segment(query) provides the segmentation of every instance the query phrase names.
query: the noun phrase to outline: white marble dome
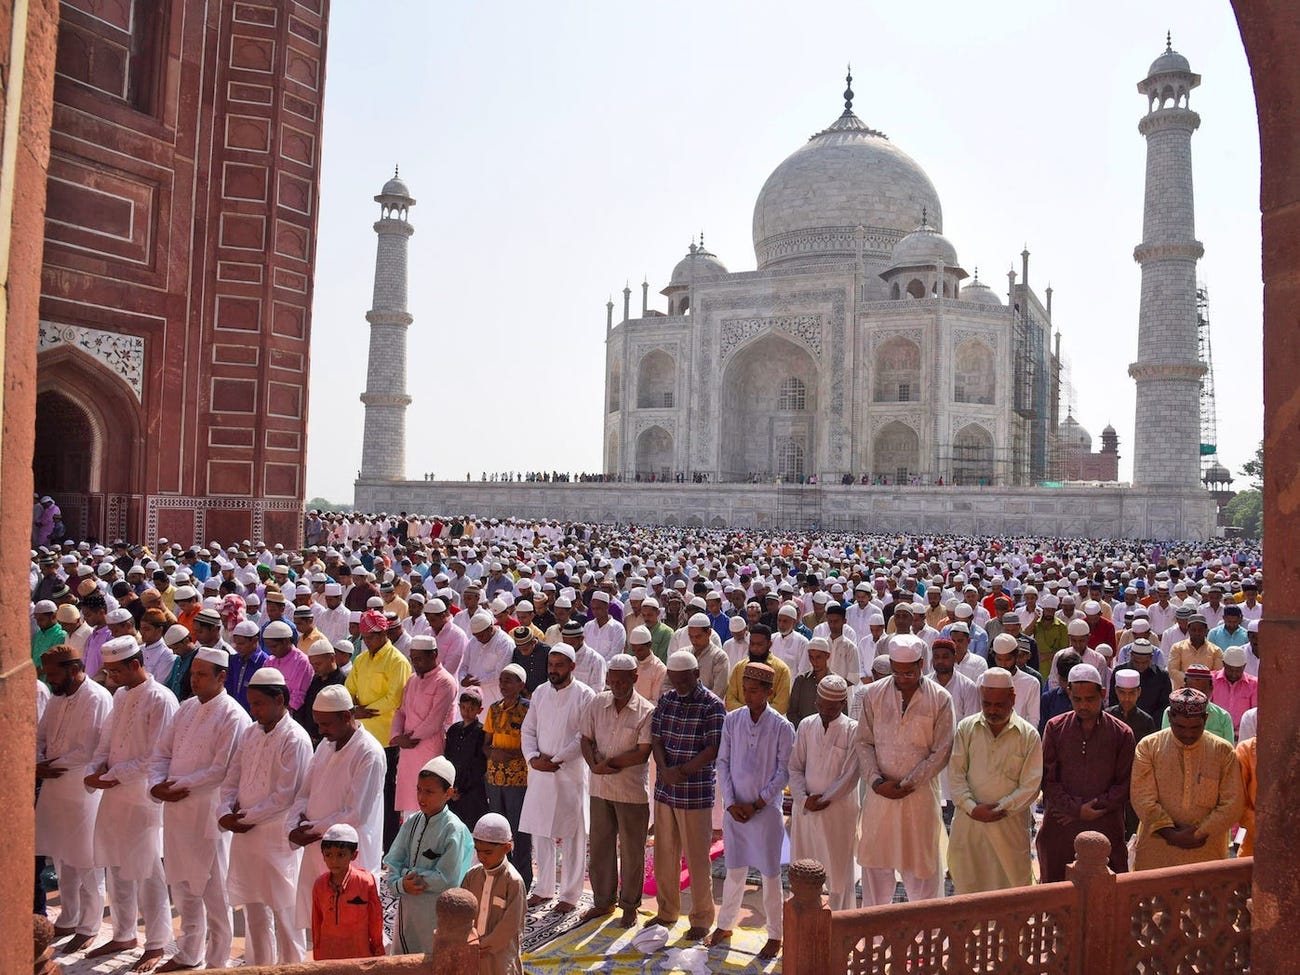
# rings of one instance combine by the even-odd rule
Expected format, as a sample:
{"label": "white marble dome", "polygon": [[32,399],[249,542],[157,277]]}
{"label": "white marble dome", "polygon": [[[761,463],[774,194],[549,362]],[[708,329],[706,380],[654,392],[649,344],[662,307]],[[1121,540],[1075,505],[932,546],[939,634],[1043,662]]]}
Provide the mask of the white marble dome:
{"label": "white marble dome", "polygon": [[1000,298],[995,292],[979,279],[977,274],[973,280],[962,288],[958,299],[983,305],[1000,307],[1004,304]]}
{"label": "white marble dome", "polygon": [[[753,237],[759,270],[782,263],[840,262],[853,254],[855,229],[863,226],[868,237],[867,249],[888,252],[893,243],[916,228],[924,212],[937,232],[942,230],[942,209],[936,189],[922,168],[911,157],[846,109],[842,117],[784,160],[770,175],[757,197],[753,219]],[[872,241],[887,240],[883,246]]]}
{"label": "white marble dome", "polygon": [[410,192],[406,183],[396,175],[385,183],[379,196],[402,197],[410,199]]}
{"label": "white marble dome", "polygon": [[1169,48],[1151,64],[1147,77],[1171,73],[1191,73],[1190,63],[1183,55]]}
{"label": "white marble dome", "polygon": [[703,246],[692,243],[686,256],[677,263],[672,272],[669,286],[686,285],[694,281],[702,281],[715,279],[729,273],[726,267],[713,253],[706,250]]}
{"label": "white marble dome", "polygon": [[932,266],[940,262],[949,268],[957,267],[959,262],[954,245],[928,223],[928,218],[921,226],[901,239],[894,247],[890,263],[890,267],[901,267]]}

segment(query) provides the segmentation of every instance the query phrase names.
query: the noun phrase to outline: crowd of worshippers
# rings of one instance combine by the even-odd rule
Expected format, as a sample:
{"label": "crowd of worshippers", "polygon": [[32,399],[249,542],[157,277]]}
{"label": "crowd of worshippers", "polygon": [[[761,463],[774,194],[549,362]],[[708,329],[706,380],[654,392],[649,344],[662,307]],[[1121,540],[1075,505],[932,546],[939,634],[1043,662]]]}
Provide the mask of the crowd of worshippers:
{"label": "crowd of worshippers", "polygon": [[[1116,873],[1252,853],[1262,577],[1258,550],[1055,539],[746,534],[457,518],[421,538],[383,515],[330,521],[371,526],[352,540],[291,551],[260,543],[202,547],[75,544],[33,551],[31,646],[38,673],[36,900],[44,912],[43,858],[59,877],[58,949],[102,957],[144,948],[135,970],[224,967],[231,957],[233,908],[243,909],[246,964],[281,964],[316,959],[430,951],[440,892],[463,885],[479,897],[475,927],[483,972],[522,972],[519,941],[529,910],[576,911],[588,876],[593,903],[582,918],[632,928],[662,945],[685,910],[687,942],[727,943],[737,925],[750,869],[759,872],[765,959],[782,949],[782,855],[822,862],[832,909],[889,904],[900,878],[909,900],[942,897],[946,875],[959,894],[1063,880],[1077,834],[1092,829],[1108,837]],[[648,845],[653,845],[654,913],[641,919]],[[710,863],[721,851],[726,869],[720,905],[713,900]],[[385,932],[378,885],[397,899],[395,927]],[[106,895],[113,933],[97,942]]]}

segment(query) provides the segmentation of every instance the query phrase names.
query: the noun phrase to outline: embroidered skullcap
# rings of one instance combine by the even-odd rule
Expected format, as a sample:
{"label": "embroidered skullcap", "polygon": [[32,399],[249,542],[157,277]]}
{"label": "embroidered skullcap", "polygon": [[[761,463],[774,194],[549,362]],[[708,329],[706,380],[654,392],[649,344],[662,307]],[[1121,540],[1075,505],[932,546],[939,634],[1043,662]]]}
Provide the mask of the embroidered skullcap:
{"label": "embroidered skullcap", "polygon": [[635,672],[637,669],[637,663],[636,658],[628,654],[620,653],[612,656],[609,661],[608,666],[608,671],[628,671]]}
{"label": "embroidered skullcap", "polygon": [[993,640],[992,647],[993,654],[1008,654],[1016,652],[1018,645],[1017,638],[1008,634],[1000,634]]}
{"label": "embroidered skullcap", "polygon": [[1115,686],[1118,688],[1135,689],[1140,687],[1140,674],[1135,670],[1126,669],[1115,672]]}
{"label": "embroidered skullcap", "polygon": [[696,613],[687,620],[687,626],[691,628],[707,628],[711,627],[711,622],[708,616],[703,613]]}
{"label": "embroidered skullcap", "polygon": [[166,631],[164,635],[164,643],[170,647],[183,641],[187,641],[192,637],[189,631],[185,626],[178,624],[172,624]]}
{"label": "embroidered skullcap", "polygon": [[836,702],[846,700],[848,696],[848,685],[844,678],[835,674],[830,674],[818,681],[818,696],[828,701]]}
{"label": "embroidered skullcap", "polygon": [[1187,667],[1185,671],[1185,677],[1195,677],[1211,679],[1214,674],[1208,666],[1201,664],[1192,664]]}
{"label": "embroidered skullcap", "polygon": [[[110,625],[116,625],[132,621],[133,618],[131,613],[128,609],[120,607],[109,612],[106,617],[106,622]],[[43,600],[37,604],[36,612],[44,613],[47,612],[52,613],[56,611],[53,603]],[[45,609],[41,608],[42,604],[46,604],[51,608]]]}
{"label": "embroidered skullcap", "polygon": [[119,662],[140,653],[140,646],[133,636],[127,635],[108,640],[102,645],[101,650],[102,660],[107,663]]}
{"label": "embroidered skullcap", "polygon": [[767,664],[759,662],[750,662],[745,664],[742,674],[743,679],[753,680],[771,686],[775,681],[775,670]]}
{"label": "embroidered skullcap", "polygon": [[667,661],[667,670],[671,672],[684,672],[698,669],[698,660],[692,652],[685,650],[678,650],[671,654]]}
{"label": "embroidered skullcap", "polygon": [[1083,620],[1075,619],[1070,621],[1067,628],[1068,635],[1073,636],[1087,636],[1091,634],[1091,629],[1088,623]]}
{"label": "embroidered skullcap", "polygon": [[1168,709],[1171,716],[1198,717],[1205,717],[1208,712],[1208,698],[1204,693],[1188,687],[1184,687],[1170,693]]}
{"label": "embroidered skullcap", "polygon": [[423,609],[423,614],[439,614],[447,610],[447,604],[440,598],[435,597],[427,600]]}
{"label": "embroidered skullcap", "polygon": [[1135,654],[1150,655],[1154,653],[1154,648],[1151,642],[1145,639],[1135,639],[1130,646],[1130,653]]}
{"label": "embroidered skullcap", "polygon": [[891,673],[890,658],[888,654],[882,654],[877,656],[873,659],[872,668],[873,673],[879,676],[884,676]]}
{"label": "embroidered skullcap", "polygon": [[471,633],[477,634],[481,633],[493,626],[495,621],[491,615],[482,611],[477,611],[471,618],[470,623]]}
{"label": "embroidered skullcap", "polygon": [[284,676],[279,670],[271,667],[262,667],[254,673],[249,682],[249,687],[260,687],[273,686],[286,687],[286,682]]}
{"label": "embroidered skullcap", "polygon": [[501,844],[512,842],[513,837],[509,822],[504,816],[496,813],[487,813],[479,817],[473,828],[472,838],[488,843]]}
{"label": "embroidered skullcap", "polygon": [[888,654],[890,661],[904,664],[917,662],[923,658],[926,645],[921,638],[913,636],[895,636],[889,642]]}
{"label": "embroidered skullcap", "polygon": [[452,762],[444,756],[436,756],[421,767],[421,773],[431,773],[444,781],[448,787],[453,786],[455,782],[455,768]]}
{"label": "embroidered skullcap", "polygon": [[331,825],[321,837],[321,843],[345,843],[359,845],[358,833],[354,827],[345,823]]}
{"label": "embroidered skullcap", "polygon": [[344,712],[351,711],[353,707],[353,702],[350,694],[343,685],[329,685],[319,691],[312,705],[312,710],[322,712]]}
{"label": "embroidered skullcap", "polygon": [[197,658],[213,665],[221,669],[228,669],[229,663],[229,655],[225,650],[219,647],[212,648],[206,647],[200,647],[196,654]]}
{"label": "embroidered skullcap", "polygon": [[982,688],[993,688],[1014,689],[1014,679],[1012,674],[1003,668],[997,667],[990,667],[980,674],[977,685]]}
{"label": "embroidered skullcap", "polygon": [[1099,673],[1093,665],[1085,663],[1080,663],[1071,668],[1068,674],[1068,683],[1083,682],[1090,682],[1102,687],[1103,682]]}
{"label": "embroidered skullcap", "polygon": [[745,618],[739,615],[731,617],[728,624],[729,630],[733,635],[747,630],[747,622]]}

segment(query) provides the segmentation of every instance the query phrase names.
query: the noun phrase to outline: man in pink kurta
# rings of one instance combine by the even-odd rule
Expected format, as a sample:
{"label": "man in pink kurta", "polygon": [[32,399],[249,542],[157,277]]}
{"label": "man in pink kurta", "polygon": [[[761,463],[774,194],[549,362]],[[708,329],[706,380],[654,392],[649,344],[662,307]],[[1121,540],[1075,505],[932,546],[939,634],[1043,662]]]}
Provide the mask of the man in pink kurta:
{"label": "man in pink kurta", "polygon": [[446,668],[440,665],[437,644],[431,635],[412,636],[410,651],[410,661],[413,672],[406,685],[401,704],[394,713],[390,746],[400,748],[396,785],[396,809],[402,812],[412,812],[419,809],[417,798],[417,781],[420,770],[428,761],[444,753],[446,731],[455,719],[459,687],[456,680]]}

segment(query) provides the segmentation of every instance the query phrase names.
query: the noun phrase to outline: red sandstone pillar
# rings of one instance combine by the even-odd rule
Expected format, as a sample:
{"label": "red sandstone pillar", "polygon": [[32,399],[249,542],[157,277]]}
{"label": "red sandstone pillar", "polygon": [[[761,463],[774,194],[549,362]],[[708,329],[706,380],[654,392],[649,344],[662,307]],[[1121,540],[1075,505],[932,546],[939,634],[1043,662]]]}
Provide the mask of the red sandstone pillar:
{"label": "red sandstone pillar", "polygon": [[32,865],[33,861],[34,719],[34,676],[28,641],[28,553],[30,549],[32,466],[35,412],[35,366],[43,241],[45,190],[52,108],[58,0],[8,0],[0,4],[0,199],[0,269],[5,269],[0,317],[4,333],[0,369],[3,373],[3,406],[0,421],[0,624],[0,784],[9,798],[5,820],[6,842],[0,844],[0,875],[9,881],[0,889],[0,973],[33,971]]}
{"label": "red sandstone pillar", "polygon": [[787,975],[824,975],[833,971],[830,955],[831,913],[821,894],[827,877],[823,866],[814,859],[801,859],[790,864],[789,877],[792,895],[784,904],[783,972]]}
{"label": "red sandstone pillar", "polygon": [[1258,824],[1253,883],[1252,969],[1265,973],[1295,970],[1294,915],[1300,904],[1300,807],[1300,754],[1294,745],[1300,740],[1300,702],[1295,691],[1300,669],[1300,470],[1300,284],[1300,71],[1296,70],[1294,53],[1300,44],[1300,7],[1291,0],[1233,0],[1253,79],[1261,142],[1261,206],[1263,217],[1265,459],[1264,506],[1266,604],[1261,636],[1266,652],[1261,665]]}

